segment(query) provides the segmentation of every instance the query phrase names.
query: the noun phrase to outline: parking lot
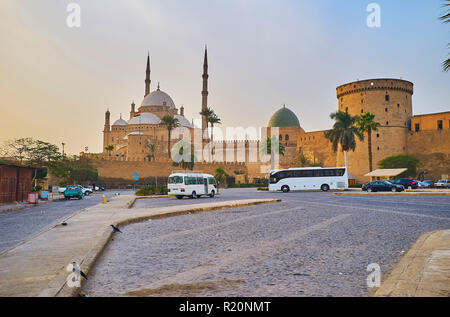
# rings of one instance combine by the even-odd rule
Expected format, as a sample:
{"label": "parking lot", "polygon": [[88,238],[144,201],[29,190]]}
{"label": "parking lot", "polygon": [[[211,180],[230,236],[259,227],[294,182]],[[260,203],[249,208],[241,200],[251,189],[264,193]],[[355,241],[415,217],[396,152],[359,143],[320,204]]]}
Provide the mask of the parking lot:
{"label": "parking lot", "polygon": [[214,198],[186,199],[166,198],[137,200],[134,208],[148,208],[242,198],[282,198],[280,203],[221,210],[136,223],[122,228],[124,233],[116,236],[107,247],[89,277],[82,291],[91,296],[121,296],[136,295],[161,296],[367,296],[371,293],[366,284],[368,264],[375,263],[380,264],[383,280],[398,260],[422,234],[435,230],[448,229],[450,225],[450,196],[334,196],[329,192],[304,192],[276,193],[258,192],[254,189],[231,189],[222,191],[220,196]]}

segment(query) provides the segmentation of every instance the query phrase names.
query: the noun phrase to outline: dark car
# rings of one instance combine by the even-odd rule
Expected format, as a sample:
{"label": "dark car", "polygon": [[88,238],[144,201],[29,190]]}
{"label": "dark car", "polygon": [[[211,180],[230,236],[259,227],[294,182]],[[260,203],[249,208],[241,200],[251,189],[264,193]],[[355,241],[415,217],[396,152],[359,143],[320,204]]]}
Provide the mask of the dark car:
{"label": "dark car", "polygon": [[363,185],[362,188],[363,191],[371,192],[384,191],[400,192],[405,190],[403,189],[405,189],[403,185],[397,185],[392,183],[388,181],[375,181]]}
{"label": "dark car", "polygon": [[416,189],[419,187],[419,183],[417,180],[405,178],[401,178],[394,181],[390,181],[394,184],[399,185],[403,185],[405,189],[406,188],[411,189]]}
{"label": "dark car", "polygon": [[427,180],[420,182],[419,185],[420,188],[433,188],[434,186],[434,182],[430,180]]}

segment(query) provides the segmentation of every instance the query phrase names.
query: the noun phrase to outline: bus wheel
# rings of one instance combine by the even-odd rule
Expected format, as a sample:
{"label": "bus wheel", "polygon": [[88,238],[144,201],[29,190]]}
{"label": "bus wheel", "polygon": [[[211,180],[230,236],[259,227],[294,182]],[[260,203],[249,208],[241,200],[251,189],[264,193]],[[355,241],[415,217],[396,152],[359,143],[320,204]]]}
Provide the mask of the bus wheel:
{"label": "bus wheel", "polygon": [[195,191],[193,191],[191,197],[191,198],[195,198],[193,199],[197,198],[198,198],[198,197]]}
{"label": "bus wheel", "polygon": [[282,186],[281,190],[285,193],[289,192],[290,190],[289,186],[285,185],[283,186]]}
{"label": "bus wheel", "polygon": [[175,197],[178,199],[182,199],[184,197],[180,195],[179,195]]}
{"label": "bus wheel", "polygon": [[329,190],[329,186],[327,184],[323,184],[321,187],[321,190],[325,192]]}
{"label": "bus wheel", "polygon": [[214,189],[212,192],[211,190],[211,195],[210,193],[209,197],[214,198],[215,194]]}

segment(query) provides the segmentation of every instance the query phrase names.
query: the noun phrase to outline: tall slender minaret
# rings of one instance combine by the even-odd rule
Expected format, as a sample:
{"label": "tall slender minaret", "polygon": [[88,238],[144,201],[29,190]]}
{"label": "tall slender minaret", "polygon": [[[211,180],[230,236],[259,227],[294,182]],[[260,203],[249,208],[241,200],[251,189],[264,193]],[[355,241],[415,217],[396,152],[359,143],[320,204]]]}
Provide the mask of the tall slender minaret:
{"label": "tall slender minaret", "polygon": [[[205,48],[204,60],[203,69],[203,74],[202,76],[203,80],[202,99],[202,110],[207,109],[208,105],[207,99],[208,97],[208,76],[209,78],[208,71],[207,48],[206,45]],[[207,123],[206,118],[205,116],[202,116],[202,136],[207,127]]]}
{"label": "tall slender minaret", "polygon": [[151,84],[150,75],[150,59],[149,54],[148,52],[147,63],[146,73],[145,86],[145,95],[144,97],[148,95],[150,92],[150,82]]}

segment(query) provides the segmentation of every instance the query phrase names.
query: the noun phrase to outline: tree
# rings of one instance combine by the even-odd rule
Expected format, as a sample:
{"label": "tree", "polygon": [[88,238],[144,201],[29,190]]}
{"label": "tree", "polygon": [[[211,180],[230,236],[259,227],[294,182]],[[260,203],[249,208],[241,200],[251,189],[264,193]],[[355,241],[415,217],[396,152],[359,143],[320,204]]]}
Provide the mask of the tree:
{"label": "tree", "polygon": [[[206,131],[208,131],[209,121],[210,116],[214,113],[212,109],[209,106],[208,108],[202,109],[202,110],[199,114],[205,117],[207,126],[206,127]],[[204,131],[201,132],[204,133]]]}
{"label": "tree", "polygon": [[406,168],[408,170],[398,176],[400,177],[416,177],[416,173],[418,163],[420,162],[418,158],[410,155],[398,155],[385,158],[378,163],[379,167],[383,169],[396,168]]}
{"label": "tree", "polygon": [[213,111],[211,115],[207,117],[207,123],[208,121],[211,125],[211,141],[213,141],[213,134],[214,124],[221,124],[221,120]]}
{"label": "tree", "polygon": [[336,121],[335,122],[332,129],[325,132],[325,137],[331,141],[332,143],[333,152],[337,152],[339,144],[342,150],[345,154],[345,165],[347,168],[347,152],[350,150],[355,151],[356,147],[356,140],[355,136],[359,138],[362,142],[364,138],[363,133],[360,133],[356,124],[360,118],[357,116],[353,116],[346,112],[339,111],[334,113],[330,114],[330,118]]}
{"label": "tree", "polygon": [[268,136],[264,142],[262,144],[261,150],[261,154],[266,155],[271,155],[271,168],[273,171],[274,167],[274,159],[275,151],[277,150],[278,155],[280,155],[284,156],[285,150],[285,146],[279,142],[279,139],[275,136],[270,137]]}
{"label": "tree", "polygon": [[31,138],[21,138],[17,139],[9,140],[5,142],[2,148],[3,155],[14,159],[18,161],[22,164],[24,160],[27,161],[30,159],[31,153],[34,146],[35,141]]}
{"label": "tree", "polygon": [[152,158],[155,159],[155,152],[157,148],[157,144],[156,143],[152,143],[147,140],[147,144],[144,146],[149,149],[151,154],[147,155],[147,156],[149,159],[150,162]]}
{"label": "tree", "polygon": [[357,122],[358,130],[362,135],[363,134],[367,131],[368,139],[368,147],[369,167],[369,171],[373,171],[372,156],[372,131],[377,131],[379,126],[381,124],[375,121],[374,122],[375,115],[369,112],[366,112],[361,116],[359,121]]}
{"label": "tree", "polygon": [[224,178],[229,177],[229,176],[223,168],[224,167],[219,166],[215,171],[215,178],[217,182],[218,185],[217,188],[219,192],[219,188],[220,184]]}
{"label": "tree", "polygon": [[299,165],[302,167],[321,167],[321,164],[319,163],[312,162],[312,161],[302,154],[299,158]]}
{"label": "tree", "polygon": [[[450,0],[445,0],[445,2],[443,5],[444,8],[446,8],[446,12],[441,16],[438,18],[445,23],[450,23]],[[449,58],[442,63],[443,69],[446,72],[450,70],[450,58]],[[450,43],[446,46],[449,48],[450,48]]]}
{"label": "tree", "polygon": [[105,149],[109,154],[110,157],[111,153],[114,149],[114,145],[109,145],[105,147]]}
{"label": "tree", "polygon": [[190,143],[183,139],[176,144],[172,150],[173,166],[177,166],[183,169],[188,169],[193,170],[196,159],[195,155],[194,146]]}
{"label": "tree", "polygon": [[179,122],[178,119],[171,115],[165,115],[161,120],[161,125],[166,127],[168,131],[168,155],[169,159],[171,155],[170,149],[171,139],[171,131],[175,128],[179,126]]}

